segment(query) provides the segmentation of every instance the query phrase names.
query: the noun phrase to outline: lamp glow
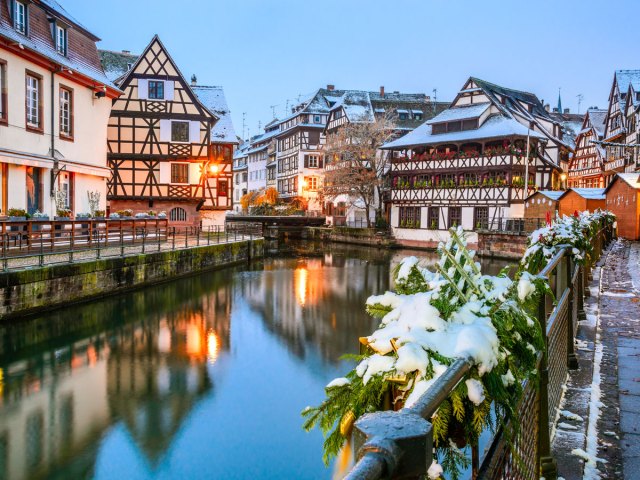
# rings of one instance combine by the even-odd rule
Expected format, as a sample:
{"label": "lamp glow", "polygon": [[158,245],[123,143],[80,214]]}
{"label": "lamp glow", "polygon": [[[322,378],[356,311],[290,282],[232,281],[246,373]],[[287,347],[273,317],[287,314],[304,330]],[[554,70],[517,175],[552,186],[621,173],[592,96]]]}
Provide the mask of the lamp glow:
{"label": "lamp glow", "polygon": [[219,166],[215,164],[211,165],[210,165],[209,169],[210,173],[214,175],[218,174],[219,170]]}

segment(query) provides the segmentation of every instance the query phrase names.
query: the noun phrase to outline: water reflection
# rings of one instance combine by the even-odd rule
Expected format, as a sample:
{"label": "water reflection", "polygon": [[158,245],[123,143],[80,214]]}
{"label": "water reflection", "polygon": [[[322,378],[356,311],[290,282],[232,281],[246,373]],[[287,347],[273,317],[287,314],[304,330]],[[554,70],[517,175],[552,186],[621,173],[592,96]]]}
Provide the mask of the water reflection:
{"label": "water reflection", "polygon": [[344,352],[357,352],[357,338],[370,332],[376,323],[364,313],[363,304],[368,295],[386,290],[396,256],[373,249],[303,244],[287,246],[287,253],[246,268],[207,274],[60,311],[15,325],[0,327],[0,479],[61,478],[330,478],[347,467],[351,454],[346,452],[328,469],[321,464],[321,435],[301,432],[301,409],[322,400],[326,383],[350,367],[339,359]]}

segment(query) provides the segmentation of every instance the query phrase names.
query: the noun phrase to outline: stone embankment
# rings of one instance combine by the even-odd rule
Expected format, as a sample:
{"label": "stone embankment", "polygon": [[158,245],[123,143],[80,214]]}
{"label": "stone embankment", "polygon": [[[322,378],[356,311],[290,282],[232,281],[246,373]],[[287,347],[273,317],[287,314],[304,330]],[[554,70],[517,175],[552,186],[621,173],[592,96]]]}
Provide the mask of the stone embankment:
{"label": "stone embankment", "polygon": [[263,256],[264,243],[261,239],[148,253],[142,253],[22,269],[0,273],[0,320],[19,317],[45,310],[108,295],[205,271],[233,265]]}

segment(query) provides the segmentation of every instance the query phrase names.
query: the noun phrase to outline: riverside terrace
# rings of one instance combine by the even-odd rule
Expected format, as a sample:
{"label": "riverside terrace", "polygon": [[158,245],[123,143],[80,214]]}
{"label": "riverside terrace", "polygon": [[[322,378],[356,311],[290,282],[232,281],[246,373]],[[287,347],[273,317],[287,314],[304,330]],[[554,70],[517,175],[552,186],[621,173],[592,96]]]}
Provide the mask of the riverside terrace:
{"label": "riverside terrace", "polygon": [[261,236],[260,228],[251,223],[235,226],[230,230],[221,225],[202,227],[189,226],[185,227],[169,226],[167,219],[157,218],[134,218],[117,220],[97,219],[41,221],[14,220],[0,222],[0,268],[4,271],[41,267],[45,265],[92,260],[109,257],[177,250],[195,247],[249,240]]}

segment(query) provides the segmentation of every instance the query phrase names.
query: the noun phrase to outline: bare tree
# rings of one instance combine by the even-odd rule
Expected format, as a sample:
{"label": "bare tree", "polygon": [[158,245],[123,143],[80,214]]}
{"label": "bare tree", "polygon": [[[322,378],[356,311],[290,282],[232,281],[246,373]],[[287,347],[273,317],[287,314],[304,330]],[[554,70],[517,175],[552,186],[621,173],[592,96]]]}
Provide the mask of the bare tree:
{"label": "bare tree", "polygon": [[367,226],[371,227],[370,212],[374,210],[376,221],[382,217],[383,203],[383,194],[385,186],[385,177],[389,169],[389,153],[378,149],[394,135],[395,125],[392,120],[392,115],[388,115],[372,120],[352,121],[341,126],[334,132],[328,134],[325,148],[325,172],[321,195],[323,199],[333,200],[342,195],[348,195],[352,205],[359,201],[364,205],[367,221]]}

